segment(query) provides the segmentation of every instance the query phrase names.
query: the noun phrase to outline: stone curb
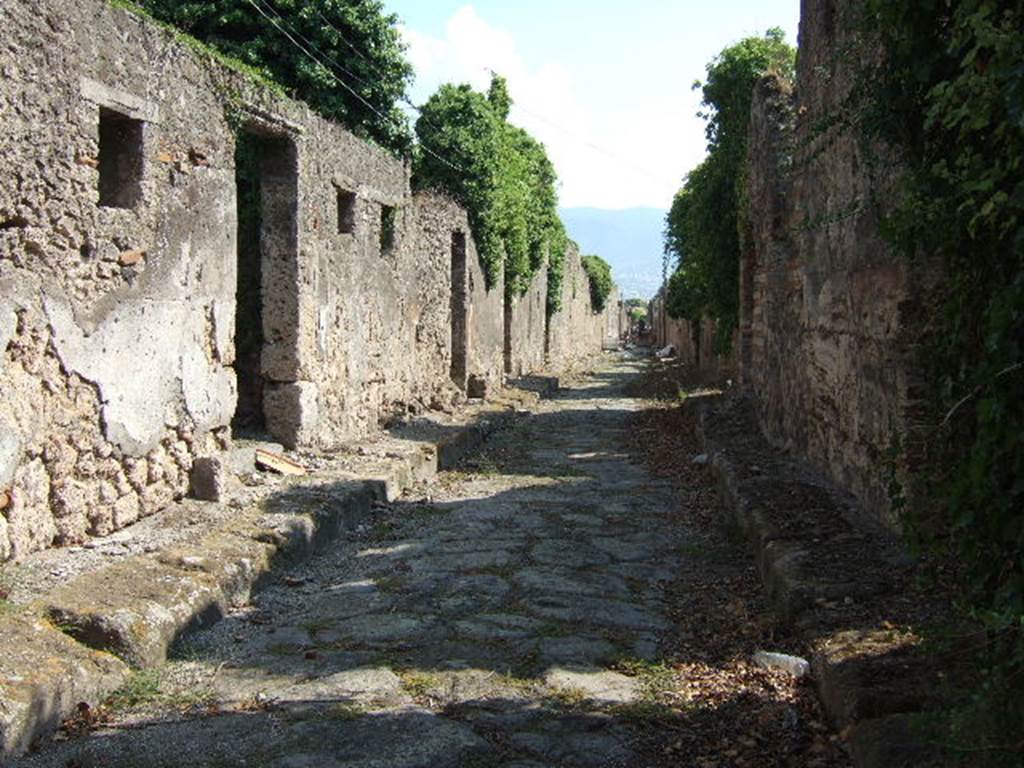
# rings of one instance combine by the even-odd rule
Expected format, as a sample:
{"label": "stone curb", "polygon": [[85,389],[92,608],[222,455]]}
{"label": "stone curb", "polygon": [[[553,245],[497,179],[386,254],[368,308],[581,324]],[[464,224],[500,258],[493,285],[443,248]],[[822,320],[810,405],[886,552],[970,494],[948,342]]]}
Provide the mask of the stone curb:
{"label": "stone curb", "polygon": [[[917,638],[906,636],[906,647],[891,651],[901,640],[892,631],[871,628],[842,631],[845,606],[871,604],[898,596],[901,587],[898,543],[879,532],[861,529],[853,523],[849,497],[799,461],[781,456],[762,436],[750,401],[732,394],[721,403],[700,405],[699,432],[722,499],[726,524],[742,533],[752,547],[762,580],[777,615],[808,641],[811,671],[827,716],[848,741],[856,768],[890,768],[894,766],[938,764],[939,757],[910,726],[912,715],[928,706],[927,696],[920,696],[921,659],[912,655]],[[872,647],[884,648],[884,653],[871,654]]]}
{"label": "stone curb", "polygon": [[0,760],[25,752],[37,736],[53,731],[83,701],[97,702],[123,685],[130,675],[129,667],[113,655],[92,650],[78,643],[37,615],[16,613],[0,617]]}
{"label": "stone curb", "polygon": [[325,483],[314,475],[296,480],[276,499],[267,499],[201,536],[192,544],[135,556],[71,580],[20,611],[0,618],[0,757],[7,758],[25,752],[35,739],[54,730],[83,703],[92,707],[127,681],[132,669],[147,669],[163,664],[172,645],[185,634],[220,620],[234,606],[244,604],[251,594],[274,577],[276,571],[300,562],[354,528],[370,511],[373,502],[391,501],[413,484],[452,466],[516,417],[515,412],[487,412],[475,423],[441,430],[440,434],[408,440],[409,450],[391,458],[386,472],[376,477],[329,477]]}

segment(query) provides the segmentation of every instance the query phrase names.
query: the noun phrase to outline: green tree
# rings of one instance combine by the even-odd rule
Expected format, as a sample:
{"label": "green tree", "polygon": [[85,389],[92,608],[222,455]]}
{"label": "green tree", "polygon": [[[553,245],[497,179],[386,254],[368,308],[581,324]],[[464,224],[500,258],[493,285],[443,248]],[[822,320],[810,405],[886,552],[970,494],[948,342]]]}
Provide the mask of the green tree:
{"label": "green tree", "polygon": [[772,28],[762,37],[751,37],[725,49],[708,64],[706,82],[693,85],[702,90],[702,111],[698,114],[707,121],[708,157],[686,179],[666,218],[665,249],[675,260],[676,268],[668,284],[667,309],[672,316],[697,321],[706,316],[716,320],[718,329],[716,345],[719,350],[727,349],[738,320],[738,278],[740,251],[738,219],[744,182],[748,129],[753,90],[758,79],[770,71],[792,78],[795,66],[795,50],[785,42],[782,30]]}
{"label": "green tree", "polygon": [[360,135],[396,152],[407,152],[411,147],[411,132],[397,102],[403,99],[413,74],[397,27],[398,17],[387,13],[379,0],[138,0],[138,4],[149,14],[249,66],[271,81],[277,82],[327,118],[341,122]]}
{"label": "green tree", "polygon": [[504,272],[506,291],[510,297],[525,292],[538,269],[548,268],[548,311],[557,311],[568,239],[557,213],[557,176],[544,148],[524,130],[506,122],[512,103],[504,79],[494,74],[488,95],[474,91],[469,85],[443,84],[424,106],[415,127],[420,146],[414,157],[414,183],[420,187],[434,187],[445,191],[466,208],[489,286]]}

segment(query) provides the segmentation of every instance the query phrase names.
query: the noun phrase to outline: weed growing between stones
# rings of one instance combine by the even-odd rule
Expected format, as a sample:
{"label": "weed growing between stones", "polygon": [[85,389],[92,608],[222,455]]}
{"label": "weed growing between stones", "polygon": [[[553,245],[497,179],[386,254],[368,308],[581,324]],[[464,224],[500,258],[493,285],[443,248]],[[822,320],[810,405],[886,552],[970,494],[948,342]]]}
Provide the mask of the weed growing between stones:
{"label": "weed growing between stones", "polygon": [[417,700],[428,698],[431,692],[440,688],[443,682],[439,676],[434,674],[415,670],[404,670],[398,673],[404,691]]}
{"label": "weed growing between stones", "polygon": [[105,703],[106,707],[114,712],[126,711],[156,701],[161,694],[161,670],[143,670],[134,673],[126,683],[109,697]]}
{"label": "weed growing between stones", "polygon": [[276,643],[272,644],[267,647],[267,652],[276,656],[292,656],[303,652],[304,648],[300,645],[293,643],[282,642],[284,643]]}

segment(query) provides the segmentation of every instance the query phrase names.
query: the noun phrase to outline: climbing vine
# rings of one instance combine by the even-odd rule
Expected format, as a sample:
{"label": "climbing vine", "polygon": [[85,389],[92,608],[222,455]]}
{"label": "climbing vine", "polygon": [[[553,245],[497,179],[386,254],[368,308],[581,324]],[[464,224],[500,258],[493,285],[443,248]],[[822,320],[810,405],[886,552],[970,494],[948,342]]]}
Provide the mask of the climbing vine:
{"label": "climbing vine", "polygon": [[425,104],[415,127],[420,144],[414,157],[414,183],[421,187],[437,187],[447,192],[466,208],[488,284],[493,286],[504,270],[506,293],[510,296],[522,295],[528,289],[534,274],[543,267],[548,269],[548,312],[558,311],[568,237],[557,213],[557,176],[543,146],[522,129],[506,121],[512,103],[504,79],[495,74],[488,95],[474,91],[469,85],[444,84]]}
{"label": "climbing vine", "polygon": [[596,312],[602,312],[605,308],[608,298],[611,293],[613,286],[611,267],[604,259],[595,255],[582,255],[581,261],[588,278],[592,309]]}
{"label": "climbing vine", "polygon": [[706,82],[693,85],[702,90],[702,111],[697,115],[707,120],[708,157],[688,175],[666,218],[665,249],[675,259],[676,267],[669,281],[667,307],[671,316],[697,322],[704,317],[715,319],[717,328],[716,348],[726,352],[738,322],[739,206],[742,195],[749,120],[753,89],[758,78],[771,71],[792,78],[795,62],[795,50],[784,41],[781,29],[771,29],[763,37],[750,37],[724,50],[708,64]]}
{"label": "climbing vine", "polygon": [[975,614],[987,622],[993,637],[991,672],[985,684],[986,720],[992,731],[1021,738],[1024,705],[1014,692],[1024,671],[1024,33],[1024,2],[1004,0],[866,0],[866,33],[884,44],[884,60],[860,73],[861,85],[872,94],[863,107],[869,137],[898,149],[905,168],[893,211],[884,224],[887,236],[908,259],[937,258],[943,271],[932,328],[922,349],[921,363],[927,377],[930,412],[925,451],[932,472],[921,482],[923,497],[907,509],[907,526],[920,543],[952,555],[962,567],[964,594]]}

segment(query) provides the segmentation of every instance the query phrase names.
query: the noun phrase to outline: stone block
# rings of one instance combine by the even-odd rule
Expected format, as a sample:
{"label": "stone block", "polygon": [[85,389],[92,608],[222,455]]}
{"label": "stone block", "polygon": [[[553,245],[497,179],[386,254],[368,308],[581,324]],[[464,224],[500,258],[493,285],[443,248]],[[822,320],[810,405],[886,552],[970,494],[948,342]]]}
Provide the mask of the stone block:
{"label": "stone block", "polygon": [[215,578],[206,573],[185,571],[142,557],[132,557],[102,570],[87,574],[54,590],[44,601],[44,609],[54,623],[66,628],[70,635],[91,648],[111,652],[135,668],[151,668],[162,663],[171,644],[186,629],[219,619],[225,611],[225,599]]}
{"label": "stone block", "polygon": [[225,460],[218,456],[198,457],[193,463],[190,476],[190,493],[194,498],[205,501],[218,502],[223,500],[229,488],[230,471],[229,466]]}

